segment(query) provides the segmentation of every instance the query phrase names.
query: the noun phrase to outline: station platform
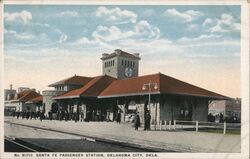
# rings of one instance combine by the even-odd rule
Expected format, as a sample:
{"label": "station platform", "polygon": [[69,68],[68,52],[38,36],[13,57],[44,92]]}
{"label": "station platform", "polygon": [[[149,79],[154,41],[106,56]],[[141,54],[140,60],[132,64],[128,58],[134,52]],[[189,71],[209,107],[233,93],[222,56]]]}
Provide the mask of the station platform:
{"label": "station platform", "polygon": [[78,122],[76,123],[73,121],[43,120],[44,121],[36,120],[18,119],[11,117],[5,117],[5,124],[9,123],[23,125],[31,127],[57,131],[62,132],[89,137],[106,141],[107,142],[112,142],[124,144],[130,144],[134,146],[149,148],[161,150],[163,152],[195,152],[226,153],[239,153],[241,148],[241,135],[230,134],[210,133],[204,132],[182,131],[144,131],[142,127],[136,132],[130,123],[121,123],[119,124],[115,122]]}

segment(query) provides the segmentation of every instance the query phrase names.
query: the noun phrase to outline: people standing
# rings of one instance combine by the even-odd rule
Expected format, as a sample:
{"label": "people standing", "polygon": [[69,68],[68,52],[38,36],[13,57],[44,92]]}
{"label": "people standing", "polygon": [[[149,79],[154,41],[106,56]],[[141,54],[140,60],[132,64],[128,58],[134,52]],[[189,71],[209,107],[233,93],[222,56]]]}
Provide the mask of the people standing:
{"label": "people standing", "polygon": [[48,112],[49,118],[51,121],[52,119],[52,112],[50,111]]}
{"label": "people standing", "polygon": [[81,119],[80,120],[82,123],[84,120],[84,115],[83,111],[81,111],[80,116]]}
{"label": "people standing", "polygon": [[147,111],[145,115],[145,123],[144,130],[150,130],[151,128],[150,129],[151,125],[150,127],[151,116],[149,111]]}
{"label": "people standing", "polygon": [[86,112],[86,116],[85,121],[88,122],[90,121],[91,113],[89,110]]}
{"label": "people standing", "polygon": [[116,122],[120,124],[121,120],[121,114],[119,109],[118,112],[116,116]]}
{"label": "people standing", "polygon": [[40,120],[41,122],[44,118],[44,112],[40,112]]}
{"label": "people standing", "polygon": [[134,118],[134,124],[135,130],[138,130],[138,127],[140,127],[140,121],[139,112],[137,112]]}
{"label": "people standing", "polygon": [[17,114],[17,119],[19,119],[20,111],[18,109]]}
{"label": "people standing", "polygon": [[91,120],[94,121],[95,121],[96,117],[96,113],[94,109],[92,112]]}
{"label": "people standing", "polygon": [[30,112],[28,110],[26,113],[26,119],[28,120],[30,116]]}
{"label": "people standing", "polygon": [[69,114],[67,110],[65,110],[65,121],[67,122],[69,118]]}
{"label": "people standing", "polygon": [[220,120],[219,118],[219,122],[221,123],[224,122],[223,114],[221,112],[219,115]]}
{"label": "people standing", "polygon": [[78,120],[79,114],[76,112],[75,111],[74,116],[75,124]]}

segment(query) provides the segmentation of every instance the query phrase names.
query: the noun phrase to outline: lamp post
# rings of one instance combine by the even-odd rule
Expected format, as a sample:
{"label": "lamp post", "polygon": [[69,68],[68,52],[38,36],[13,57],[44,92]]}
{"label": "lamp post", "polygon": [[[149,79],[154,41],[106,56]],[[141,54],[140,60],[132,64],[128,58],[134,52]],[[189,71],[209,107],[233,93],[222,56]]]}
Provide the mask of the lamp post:
{"label": "lamp post", "polygon": [[[143,84],[142,89],[142,90],[146,90],[148,87],[148,92],[149,96],[148,103],[149,112],[151,113],[150,107],[151,99],[151,88],[152,86],[155,90],[159,88],[158,87],[157,83],[150,82],[152,81],[150,79],[149,83],[147,83]],[[154,111],[156,111],[155,114],[155,129],[156,127],[156,121],[157,119],[156,118],[157,110]]]}

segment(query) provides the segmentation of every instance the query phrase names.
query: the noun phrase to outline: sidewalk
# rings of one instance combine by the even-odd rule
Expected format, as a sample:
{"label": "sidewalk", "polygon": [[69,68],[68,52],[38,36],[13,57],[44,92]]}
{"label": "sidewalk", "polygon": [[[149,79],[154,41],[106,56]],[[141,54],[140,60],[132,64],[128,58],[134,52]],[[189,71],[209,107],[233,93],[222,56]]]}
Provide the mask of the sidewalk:
{"label": "sidewalk", "polygon": [[135,144],[142,147],[149,147],[168,150],[168,151],[189,152],[231,152],[235,153],[240,152],[240,142],[241,140],[240,135],[232,135],[226,134],[226,135],[214,133],[178,131],[145,131],[141,128],[139,131],[135,131],[129,123],[124,123],[118,124],[114,122],[76,122],[72,121],[64,122],[66,121],[44,120],[42,122],[39,120],[34,120],[18,119],[9,117],[5,118],[5,122],[9,122],[26,125],[38,127],[55,130],[82,135],[90,136],[95,138],[99,138],[108,140],[117,141],[129,144]]}

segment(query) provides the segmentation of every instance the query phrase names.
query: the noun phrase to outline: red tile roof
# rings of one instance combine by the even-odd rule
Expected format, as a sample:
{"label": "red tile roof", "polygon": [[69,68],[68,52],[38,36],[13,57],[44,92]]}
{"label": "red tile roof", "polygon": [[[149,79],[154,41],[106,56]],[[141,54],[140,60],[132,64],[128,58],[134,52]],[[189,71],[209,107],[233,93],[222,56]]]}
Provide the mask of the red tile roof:
{"label": "red tile roof", "polygon": [[39,103],[43,101],[43,96],[41,95],[39,96],[38,96],[28,101],[35,103]]}
{"label": "red tile roof", "polygon": [[79,98],[80,96],[85,97],[96,97],[110,84],[115,80],[116,80],[115,78],[105,75],[103,76],[98,76],[93,78],[92,80],[82,87],[81,88],[70,91],[62,95],[53,98],[56,99],[75,98]]}
{"label": "red tile roof", "polygon": [[88,82],[94,78],[90,77],[87,77],[74,75],[74,76],[68,78],[54,83],[49,85],[49,87],[52,87],[58,85],[70,84],[73,85],[84,85],[88,83]]}
{"label": "red tile roof", "polygon": [[222,95],[205,89],[201,88],[185,82],[179,80],[165,75],[163,74],[159,74],[161,83],[160,84],[161,89],[161,93],[174,94],[186,95],[197,96],[208,97],[212,98],[227,99],[228,97]]}
{"label": "red tile roof", "polygon": [[119,80],[114,81],[99,95],[102,96],[121,96],[130,94],[133,95],[145,93],[149,92],[146,90],[142,90],[142,85],[151,81],[152,83],[156,83],[158,84],[158,88],[156,89],[152,89],[151,92],[159,92],[159,85],[160,81],[159,76],[155,75],[146,75],[148,76],[143,76],[131,78]]}
{"label": "red tile roof", "polygon": [[151,81],[153,83],[157,83],[157,89],[151,88],[151,92],[154,93],[184,95],[205,97],[222,99],[226,98],[228,98],[224,96],[204,89],[173,78],[160,73],[156,74],[137,77],[126,79],[113,81],[99,96],[101,98],[109,97],[122,96],[128,96],[133,95],[146,94],[148,93],[148,89],[144,90],[142,88],[143,84],[148,83]]}
{"label": "red tile roof", "polygon": [[39,96],[42,96],[40,94],[30,89],[29,90],[25,90],[21,92],[20,91],[17,95],[17,99],[15,96],[13,99],[13,101],[19,101],[26,102]]}
{"label": "red tile roof", "polygon": [[118,49],[117,53],[115,49],[115,52],[110,54],[106,54],[106,56],[104,56],[101,58],[102,60],[111,58],[117,56],[121,56],[131,58],[135,58],[140,59],[140,57],[133,54],[131,54],[129,53]]}

